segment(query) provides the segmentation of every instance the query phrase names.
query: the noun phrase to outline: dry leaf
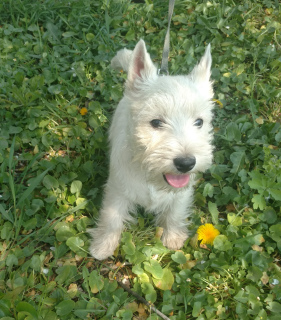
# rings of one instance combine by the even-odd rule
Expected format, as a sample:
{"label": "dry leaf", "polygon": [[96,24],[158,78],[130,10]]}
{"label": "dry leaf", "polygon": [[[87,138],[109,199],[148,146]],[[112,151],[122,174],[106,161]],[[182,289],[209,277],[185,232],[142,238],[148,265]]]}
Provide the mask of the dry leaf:
{"label": "dry leaf", "polygon": [[255,244],[252,246],[252,249],[255,251],[262,252],[263,250],[263,248]]}
{"label": "dry leaf", "polygon": [[263,272],[263,276],[261,278],[262,283],[265,285],[269,282],[269,277],[266,272]]}
{"label": "dry leaf", "polygon": [[262,117],[259,117],[255,119],[256,122],[261,125],[262,123],[263,125],[264,121]]}
{"label": "dry leaf", "polygon": [[157,227],[156,229],[155,238],[160,239],[163,233],[163,228],[161,227]]}

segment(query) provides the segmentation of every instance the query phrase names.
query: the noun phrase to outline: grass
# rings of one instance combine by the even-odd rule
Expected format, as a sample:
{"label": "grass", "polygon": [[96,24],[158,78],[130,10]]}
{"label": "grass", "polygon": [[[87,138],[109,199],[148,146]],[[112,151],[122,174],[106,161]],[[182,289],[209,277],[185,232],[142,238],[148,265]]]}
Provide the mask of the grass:
{"label": "grass", "polygon": [[214,119],[216,151],[212,168],[200,178],[196,191],[192,230],[196,231],[201,224],[212,223],[221,232],[212,245],[199,245],[196,236],[188,240],[182,250],[174,252],[163,247],[159,239],[161,231],[151,227],[152,216],[139,213],[137,226],[133,226],[124,232],[120,246],[114,257],[100,263],[92,258],[88,254],[89,238],[86,229],[94,225],[101,201],[103,185],[108,174],[107,131],[113,110],[121,98],[125,76],[109,69],[110,60],[118,50],[124,47],[133,48],[139,38],[144,38],[154,61],[159,64],[167,25],[167,6],[161,1],[147,1],[143,5],[126,1],[54,0],[42,1],[2,0],[0,8],[0,155],[0,319],[160,319],[154,312],[119,285],[121,281],[171,319],[279,319],[281,310],[281,271],[280,267],[281,233],[281,125],[280,121],[281,89],[280,85],[281,69],[281,9],[278,1],[263,0],[249,1],[176,1],[171,30],[170,74],[188,73],[202,54],[207,44],[211,42],[213,61],[212,77],[214,81],[217,106]]}

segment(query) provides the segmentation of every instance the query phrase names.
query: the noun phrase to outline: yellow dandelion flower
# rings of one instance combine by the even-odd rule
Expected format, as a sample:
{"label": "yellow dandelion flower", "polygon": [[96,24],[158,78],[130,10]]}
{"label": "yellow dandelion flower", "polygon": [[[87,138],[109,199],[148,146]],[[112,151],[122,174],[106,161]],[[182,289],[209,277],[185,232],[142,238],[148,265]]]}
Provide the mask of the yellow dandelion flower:
{"label": "yellow dandelion flower", "polygon": [[87,108],[83,107],[82,109],[81,107],[80,113],[82,116],[86,115],[88,111]]}
{"label": "yellow dandelion flower", "polygon": [[204,244],[209,244],[213,245],[213,243],[214,239],[221,233],[211,224],[207,224],[209,223],[202,225],[198,228],[197,232],[198,236],[198,240],[202,240],[201,243]]}
{"label": "yellow dandelion flower", "polygon": [[223,103],[220,101],[216,99],[211,100],[215,102],[219,105],[220,108],[223,108]]}

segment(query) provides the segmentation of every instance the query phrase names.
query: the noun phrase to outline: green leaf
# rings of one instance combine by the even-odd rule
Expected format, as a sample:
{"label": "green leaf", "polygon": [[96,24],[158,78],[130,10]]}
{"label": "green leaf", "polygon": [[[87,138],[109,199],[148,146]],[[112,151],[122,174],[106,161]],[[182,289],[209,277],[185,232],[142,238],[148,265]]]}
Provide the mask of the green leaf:
{"label": "green leaf", "polygon": [[31,259],[30,267],[35,271],[37,271],[37,272],[41,271],[41,260],[39,256],[37,255],[33,255]]}
{"label": "green leaf", "polygon": [[248,298],[245,298],[246,300],[245,304],[240,302],[237,303],[235,310],[238,315],[240,314],[244,316],[246,314],[248,309],[247,310],[247,306],[246,304],[248,300]]}
{"label": "green leaf", "polygon": [[3,149],[3,150],[8,148],[8,141],[3,139],[4,138],[0,137],[0,150]]}
{"label": "green leaf", "polygon": [[234,299],[242,303],[246,303],[248,302],[248,298],[245,291],[244,290],[240,290],[234,297]]}
{"label": "green leaf", "polygon": [[65,38],[68,38],[72,37],[76,35],[76,33],[72,31],[68,31],[66,32],[65,32],[61,35]]}
{"label": "green leaf", "polygon": [[183,252],[179,251],[175,252],[175,253],[171,255],[172,260],[179,264],[183,264],[186,263],[187,260]]}
{"label": "green leaf", "polygon": [[158,288],[162,290],[171,290],[172,286],[174,282],[174,277],[170,269],[166,268],[163,271],[162,277],[161,279],[157,278],[158,279],[153,278],[154,285]]}
{"label": "green leaf", "polygon": [[104,319],[112,319],[113,317],[114,316],[115,316],[117,311],[120,309],[117,303],[115,301],[113,302],[108,306],[106,314],[106,318],[105,316]]}
{"label": "green leaf", "polygon": [[234,213],[228,213],[227,215],[227,219],[230,225],[231,224],[233,226],[241,226],[242,224],[242,217],[239,216]]}
{"label": "green leaf", "polygon": [[260,245],[265,241],[265,240],[262,234],[256,234],[256,235],[252,237],[253,244]]}
{"label": "green leaf", "polygon": [[33,199],[32,202],[32,209],[36,212],[44,206],[44,202],[40,199]]}
{"label": "green leaf", "polygon": [[134,255],[135,251],[135,246],[133,242],[132,241],[132,237],[131,233],[127,232],[123,232],[122,237],[122,242],[125,243],[122,247],[126,254],[130,255]]}
{"label": "green leaf", "polygon": [[275,200],[280,201],[281,201],[281,190],[271,188],[269,189],[268,190],[268,191]]}
{"label": "green leaf", "polygon": [[133,319],[133,311],[131,310],[126,310],[122,309],[118,311],[117,310],[116,316],[121,319],[122,318],[124,320],[129,320]]}
{"label": "green leaf", "polygon": [[90,126],[94,129],[98,129],[100,126],[99,120],[98,119],[96,115],[93,115],[89,117],[89,122]]}
{"label": "green leaf", "polygon": [[127,33],[125,37],[127,41],[135,40],[135,33],[134,29],[130,29]]}
{"label": "green leaf", "polygon": [[45,127],[49,124],[50,120],[43,120],[39,123],[39,127],[44,128]]}
{"label": "green leaf", "polygon": [[0,319],[3,320],[14,320],[14,318],[8,316],[12,315],[10,311],[11,306],[10,301],[9,301],[2,299],[0,301]]}
{"label": "green leaf", "polygon": [[40,174],[39,176],[32,180],[32,181],[29,187],[27,188],[19,199],[18,204],[19,207],[23,201],[26,200],[36,187],[38,187],[41,181],[45,176],[46,174],[51,168],[49,168]]}
{"label": "green leaf", "polygon": [[209,183],[207,183],[204,188],[203,192],[203,196],[205,197],[210,196],[208,197],[213,197],[214,189],[214,187]]}
{"label": "green leaf", "polygon": [[138,276],[140,283],[144,283],[152,281],[151,280],[148,275],[147,273],[145,273],[138,275]]}
{"label": "green leaf", "polygon": [[48,175],[46,175],[43,180],[43,184],[48,190],[55,189],[59,187],[59,183],[58,183],[57,179],[52,176]]}
{"label": "green leaf", "polygon": [[24,227],[26,230],[30,230],[35,229],[38,223],[37,218],[33,217],[35,218],[28,219],[30,220],[25,221]]}
{"label": "green leaf", "polygon": [[33,24],[31,24],[28,28],[28,30],[34,32],[39,30],[37,29],[39,29],[37,25]]}
{"label": "green leaf", "polygon": [[56,232],[56,236],[57,240],[61,242],[62,241],[67,241],[69,238],[74,236],[75,234],[75,230],[71,228],[67,223],[60,225],[59,229]]}
{"label": "green leaf", "polygon": [[214,225],[218,224],[218,219],[219,211],[218,211],[216,203],[213,203],[209,201],[208,204],[208,208],[210,213],[212,217],[212,221]]}
{"label": "green leaf", "polygon": [[279,131],[275,136],[275,140],[280,143],[281,141],[281,131]]}
{"label": "green leaf", "polygon": [[14,218],[11,212],[12,211],[6,211],[2,205],[0,203],[0,213],[2,214],[4,218],[13,223],[14,223]]}
{"label": "green leaf", "polygon": [[37,312],[34,307],[30,304],[26,302],[21,302],[17,304],[16,309],[19,312],[23,312],[27,313],[31,315],[31,319],[38,319],[38,315]]}
{"label": "green leaf", "polygon": [[257,282],[260,281],[260,280],[262,276],[262,270],[261,272],[260,267],[253,266],[248,268],[248,273],[246,277],[246,278],[252,280],[253,282]]}
{"label": "green leaf", "polygon": [[96,293],[100,291],[101,291],[104,286],[104,281],[102,276],[98,274],[99,273],[95,270],[93,271],[92,271],[89,277],[89,284],[92,293]]}
{"label": "green leaf", "polygon": [[48,23],[47,21],[46,27],[48,31],[49,37],[51,41],[58,42],[60,41],[60,35],[61,33],[59,29],[56,25],[49,21]]}
{"label": "green leaf", "polygon": [[92,33],[87,33],[86,36],[87,41],[89,41],[89,42],[93,40],[95,37],[96,36]]}
{"label": "green leaf", "polygon": [[232,141],[239,142],[241,141],[241,133],[236,123],[232,122],[231,122],[227,125],[226,130],[226,134],[225,136],[228,141]]}
{"label": "green leaf", "polygon": [[276,222],[277,218],[277,215],[274,209],[272,208],[267,208],[264,212],[264,217],[266,221],[268,224],[272,224]]}
{"label": "green leaf", "polygon": [[70,283],[74,282],[78,274],[78,271],[76,266],[72,265],[64,265],[66,266],[59,267],[56,271],[58,275],[55,279],[58,283],[58,284],[62,284],[66,285]]}
{"label": "green leaf", "polygon": [[281,241],[281,224],[277,224],[272,226],[269,228],[270,233],[270,237],[275,241],[277,241],[275,242]]}
{"label": "green leaf", "polygon": [[145,299],[151,303],[153,303],[155,302],[157,298],[157,294],[151,283],[147,282],[141,285],[142,291],[145,295]]}
{"label": "green leaf", "polygon": [[202,307],[202,303],[201,301],[198,301],[194,302],[192,313],[192,316],[196,318],[198,317],[201,312]]}
{"label": "green leaf", "polygon": [[[48,310],[44,316],[44,320],[56,320],[58,319],[57,315],[54,311]],[[45,302],[47,299],[46,297]]]}
{"label": "green leaf", "polygon": [[253,208],[256,209],[261,208],[259,209],[264,210],[266,206],[266,203],[263,195],[259,194],[255,194],[252,199],[253,204]]}
{"label": "green leaf", "polygon": [[23,72],[19,71],[20,72],[17,72],[14,76],[17,83],[20,84],[23,82],[25,76]]}
{"label": "green leaf", "polygon": [[13,254],[9,254],[6,260],[6,266],[11,267],[14,265],[18,265],[18,258]]}
{"label": "green leaf", "polygon": [[[84,198],[81,202],[78,201],[80,199],[77,199],[76,203],[77,201],[77,206],[76,206],[69,210],[68,211],[69,214],[76,212],[79,210],[84,209],[86,206],[88,202],[86,199],[84,202]],[[78,203],[79,202],[79,205]]]}
{"label": "green leaf", "polygon": [[274,302],[269,302],[267,307],[266,308],[272,312],[275,313],[279,313],[280,315],[281,311],[281,304],[277,302],[273,301]]}
{"label": "green leaf", "polygon": [[9,129],[9,134],[17,134],[21,132],[22,132],[23,129],[20,127],[10,126]]}
{"label": "green leaf", "polygon": [[134,265],[132,268],[132,272],[137,275],[140,275],[144,273],[144,271],[141,267],[140,265]]}
{"label": "green leaf", "polygon": [[264,175],[257,171],[253,171],[248,174],[251,176],[252,180],[249,181],[248,184],[251,188],[258,190],[260,191],[258,192],[263,192],[267,187],[266,178]]}
{"label": "green leaf", "polygon": [[5,239],[8,240],[12,237],[13,233],[12,231],[13,227],[13,224],[9,222],[5,222],[3,226],[0,228],[1,230],[1,239]]}
{"label": "green leaf", "polygon": [[73,237],[71,237],[67,239],[66,243],[69,248],[74,252],[77,252],[84,249],[82,248],[84,245],[84,241],[77,236]]}
{"label": "green leaf", "polygon": [[54,85],[52,85],[48,87],[48,90],[51,94],[56,95],[60,94],[62,89],[61,90],[62,86],[58,84]]}
{"label": "green leaf", "polygon": [[54,308],[56,308],[56,312],[58,316],[65,316],[71,313],[75,306],[75,302],[71,300],[65,300],[61,302]]}
{"label": "green leaf", "polygon": [[237,174],[243,167],[245,160],[245,151],[237,151],[239,152],[235,152],[230,155],[230,159],[233,164],[233,167],[230,172],[234,174]]}
{"label": "green leaf", "polygon": [[71,184],[71,188],[70,190],[72,194],[77,193],[79,193],[81,191],[82,187],[82,182],[78,180],[74,180]]}
{"label": "green leaf", "polygon": [[267,319],[267,313],[263,308],[258,314],[256,319],[261,319],[259,320],[266,319]]}
{"label": "green leaf", "polygon": [[144,268],[147,272],[151,273],[154,278],[158,279],[162,279],[164,272],[160,264],[157,260],[151,259],[150,262],[144,262]]}
{"label": "green leaf", "polygon": [[232,249],[232,246],[230,242],[225,235],[218,235],[214,240],[214,248],[220,251],[228,251]]}

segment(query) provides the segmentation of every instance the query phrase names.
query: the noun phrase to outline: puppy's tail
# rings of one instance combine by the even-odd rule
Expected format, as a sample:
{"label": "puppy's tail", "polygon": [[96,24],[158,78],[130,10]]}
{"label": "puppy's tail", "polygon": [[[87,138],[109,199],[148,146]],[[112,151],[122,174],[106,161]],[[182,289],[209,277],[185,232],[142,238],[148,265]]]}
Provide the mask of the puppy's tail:
{"label": "puppy's tail", "polygon": [[131,57],[133,51],[125,48],[117,52],[116,56],[111,60],[111,67],[115,69],[116,70],[122,70],[126,72],[128,71],[130,61]]}

